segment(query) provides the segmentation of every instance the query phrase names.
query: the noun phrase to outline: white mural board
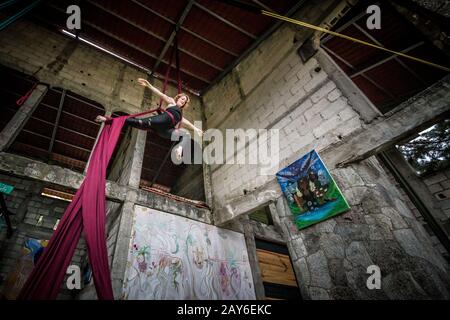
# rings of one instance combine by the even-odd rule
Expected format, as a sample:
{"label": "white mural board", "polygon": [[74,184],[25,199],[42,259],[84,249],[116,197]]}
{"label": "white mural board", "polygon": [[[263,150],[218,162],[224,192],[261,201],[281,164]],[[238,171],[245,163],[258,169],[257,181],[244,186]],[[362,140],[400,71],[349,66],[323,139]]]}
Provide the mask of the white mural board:
{"label": "white mural board", "polygon": [[256,300],[251,270],[249,263],[245,241],[243,234],[206,224],[182,217],[135,205],[133,228],[124,283],[122,299],[132,300]]}

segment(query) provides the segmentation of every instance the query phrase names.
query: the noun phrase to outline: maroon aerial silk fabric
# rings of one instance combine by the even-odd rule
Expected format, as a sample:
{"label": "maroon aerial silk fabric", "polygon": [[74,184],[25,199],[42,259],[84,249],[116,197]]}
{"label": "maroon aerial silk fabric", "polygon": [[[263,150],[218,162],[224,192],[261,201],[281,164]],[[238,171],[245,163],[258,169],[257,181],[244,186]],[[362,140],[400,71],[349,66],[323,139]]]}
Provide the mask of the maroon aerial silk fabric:
{"label": "maroon aerial silk fabric", "polygon": [[151,110],[139,114],[114,118],[107,122],[102,131],[92,154],[88,170],[85,179],[64,214],[57,228],[19,295],[17,300],[47,300],[56,299],[59,292],[67,270],[72,258],[82,231],[86,241],[89,259],[92,269],[94,282],[99,300],[114,300],[107,253],[105,229],[105,196],[106,172],[109,162],[117,143],[123,126],[127,118],[154,112],[156,110]]}

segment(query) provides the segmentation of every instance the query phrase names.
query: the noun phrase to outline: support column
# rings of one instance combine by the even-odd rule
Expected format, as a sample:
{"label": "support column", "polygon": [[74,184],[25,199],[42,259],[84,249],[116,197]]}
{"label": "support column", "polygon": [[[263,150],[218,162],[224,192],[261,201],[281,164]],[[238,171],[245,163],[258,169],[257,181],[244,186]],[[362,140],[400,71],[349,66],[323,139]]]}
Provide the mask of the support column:
{"label": "support column", "polygon": [[[101,123],[100,128],[97,134],[92,150],[94,150],[97,144],[101,133],[105,125],[104,123]],[[85,176],[87,173],[87,171],[89,167],[92,155],[92,151],[90,154],[84,170],[83,173]],[[110,117],[112,113],[110,110],[106,111],[104,116],[106,117]]]}
{"label": "support column", "polygon": [[132,160],[131,171],[128,185],[131,187],[139,188],[141,177],[142,169],[144,158],[145,147],[146,145],[147,131],[142,130],[138,130],[134,148],[132,155]]}
{"label": "support column", "polygon": [[[115,299],[121,299],[123,283],[125,275],[130,242],[132,234],[132,228],[134,211],[134,207],[137,197],[137,189],[128,191],[126,199],[122,206],[120,214],[118,215],[119,223],[114,251],[112,256],[111,271],[111,275],[114,295]],[[132,159],[125,159],[122,170],[126,171],[121,173],[122,177],[119,181],[122,184],[126,184],[131,187],[138,189],[140,184],[141,173],[144,156],[146,138],[147,132],[142,130],[135,130],[131,134],[133,135],[129,147],[125,149],[125,156]]]}
{"label": "support column", "polygon": [[250,266],[252,271],[253,281],[255,289],[256,298],[259,300],[265,300],[265,291],[262,279],[262,276],[256,251],[256,245],[252,226],[249,222],[248,216],[246,216],[241,218],[244,230],[244,235],[247,248],[248,255]]}
{"label": "support column", "polygon": [[212,209],[213,209],[213,197],[212,190],[211,171],[210,165],[206,164],[203,160],[203,174],[204,188],[206,204]]}
{"label": "support column", "polygon": [[132,234],[132,228],[134,209],[134,201],[126,200],[123,205],[121,213],[119,217],[120,221],[116,244],[112,259],[111,268],[111,275],[114,298],[117,300],[121,299],[122,295],[122,291],[128,257],[129,247]]}
{"label": "support column", "polygon": [[33,113],[47,92],[48,87],[42,84],[38,84],[29,97],[19,109],[0,134],[0,151],[6,151],[14,141],[17,136]]}

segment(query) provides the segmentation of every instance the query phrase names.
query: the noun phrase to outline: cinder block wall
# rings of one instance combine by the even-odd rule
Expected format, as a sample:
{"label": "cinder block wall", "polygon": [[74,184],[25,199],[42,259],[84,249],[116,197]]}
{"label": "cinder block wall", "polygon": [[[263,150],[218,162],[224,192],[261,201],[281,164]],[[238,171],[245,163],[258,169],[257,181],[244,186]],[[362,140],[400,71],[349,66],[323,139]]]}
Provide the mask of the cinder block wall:
{"label": "cinder block wall", "polygon": [[[438,206],[442,209],[447,219],[450,219],[450,168],[443,171],[423,177],[423,180],[427,187],[429,191],[433,196],[436,201]],[[447,220],[446,225],[446,232],[450,235],[450,220]]]}
{"label": "cinder block wall", "polygon": [[[285,26],[267,40],[235,69],[231,74],[205,94],[204,99],[208,128],[217,128],[223,130],[232,128],[253,129],[280,129],[280,144],[279,157],[282,162],[280,168],[295,154],[299,155],[304,154],[314,147],[319,151],[362,128],[363,122],[347,99],[321,67],[314,57],[304,64],[295,51],[293,43],[295,32],[289,27]],[[270,177],[258,175],[258,167],[246,165],[215,165],[211,168],[212,174],[215,206],[222,206],[230,199],[243,195],[245,190],[253,190],[267,182]]]}
{"label": "cinder block wall", "polygon": [[[0,181],[7,184],[14,186],[15,189],[11,195],[6,195],[5,200],[8,208],[14,215],[10,217],[15,231],[10,239],[6,239],[6,228],[0,229],[0,276],[2,280],[0,283],[0,291],[3,291],[6,277],[14,270],[21,256],[25,244],[26,238],[33,238],[39,240],[49,240],[53,232],[53,228],[57,220],[61,218],[69,202],[42,196],[43,183],[37,181],[24,179],[2,174],[0,174]],[[74,255],[72,259],[71,265],[82,266],[86,253],[85,240],[81,238]],[[57,299],[70,299],[75,292],[71,292],[65,287],[65,280],[62,285],[62,291]],[[38,225],[37,223],[40,216],[43,217],[42,224]]]}
{"label": "cinder block wall", "polygon": [[[146,72],[133,66],[128,65],[113,57],[92,47],[74,40],[61,34],[56,33],[28,21],[19,21],[9,27],[7,32],[0,33],[0,62],[9,67],[28,74],[34,74],[41,81],[56,87],[61,87],[93,100],[103,105],[107,111],[112,112],[120,111],[128,113],[140,112],[142,107],[145,88],[137,84],[137,78],[147,78]],[[191,101],[191,108],[186,113],[190,120],[201,119],[200,101],[196,95],[190,93]],[[177,90],[170,84],[168,94],[175,96]],[[162,89],[162,82],[155,79],[155,86]]]}
{"label": "cinder block wall", "polygon": [[[149,91],[137,84],[137,78],[146,78],[147,74],[138,68],[124,64],[123,62],[89,46],[27,21],[19,21],[9,27],[7,32],[0,33],[0,63],[28,75],[33,75],[40,81],[49,85],[63,88],[102,104],[108,114],[119,111],[131,114],[154,108],[159,100],[149,94]],[[107,242],[109,258],[113,274],[116,270],[114,264],[126,264],[126,251],[124,261],[116,254],[122,251],[122,247],[127,249],[130,235],[126,226],[132,219],[131,211],[127,209],[127,215],[123,215],[123,204],[114,203],[107,201]],[[132,182],[134,188],[139,183],[135,165],[136,155],[141,153],[143,146],[143,136],[134,128],[126,139],[123,149],[117,153],[116,163],[112,164],[111,179],[125,186]],[[198,209],[185,206],[181,206],[168,199],[152,195],[136,190],[133,192],[146,199],[139,199],[141,205],[154,206],[171,213],[175,211],[181,215],[194,217]],[[190,108],[186,109],[184,116],[192,122],[202,119],[201,100],[194,94],[188,93],[191,99]],[[26,223],[33,223],[33,211],[46,210],[53,216],[53,203],[41,203],[37,194],[32,199],[42,207],[34,208],[31,200],[30,211]],[[5,268],[10,268],[14,257],[23,241],[22,230],[20,232],[22,238],[13,241],[12,245],[17,247],[14,252],[8,249],[9,256],[5,258]],[[83,245],[74,258],[80,266],[86,257]],[[22,203],[21,192],[15,192],[11,199],[13,207],[15,202]],[[199,219],[211,223],[209,212],[204,211]],[[177,90],[170,84],[167,94],[176,96]],[[153,79],[155,87],[162,88],[162,81]],[[3,182],[7,182],[9,175],[5,173]],[[63,214],[65,207],[61,207],[59,214]],[[53,230],[45,234],[49,239]],[[87,297],[95,298],[95,292],[89,296],[89,291]],[[2,274],[10,269],[1,270]],[[2,248],[10,248],[4,246],[2,241]]]}
{"label": "cinder block wall", "polygon": [[[294,265],[302,295],[306,299],[399,299],[450,298],[449,265],[434,247],[430,237],[405,204],[399,191],[375,157],[341,169],[328,164],[332,174],[352,207],[350,212],[300,231],[292,223],[291,214],[278,186],[274,182],[274,175],[260,175],[258,165],[211,165],[215,220],[219,222],[238,218],[234,209],[240,205],[241,212],[250,212],[252,204],[259,207],[266,198],[268,203],[278,194],[276,210]],[[334,147],[342,141],[363,131],[374,118],[374,114],[368,117],[367,106],[353,103],[358,92],[346,83],[333,80],[337,78],[334,73],[328,73],[330,61],[322,50],[304,64],[296,51],[301,42],[294,45],[294,38],[301,39],[302,32],[285,25],[261,44],[221,81],[204,94],[204,102],[208,128],[219,128],[225,135],[225,129],[231,128],[254,129],[280,129],[279,168],[273,168],[273,173],[296,160],[314,148],[320,153],[332,154]],[[378,265],[382,270],[382,290],[369,290],[366,285],[367,268],[371,265]],[[305,10],[298,15],[301,20],[311,11]],[[376,121],[385,121],[383,116]],[[364,102],[364,97],[356,97]]]}

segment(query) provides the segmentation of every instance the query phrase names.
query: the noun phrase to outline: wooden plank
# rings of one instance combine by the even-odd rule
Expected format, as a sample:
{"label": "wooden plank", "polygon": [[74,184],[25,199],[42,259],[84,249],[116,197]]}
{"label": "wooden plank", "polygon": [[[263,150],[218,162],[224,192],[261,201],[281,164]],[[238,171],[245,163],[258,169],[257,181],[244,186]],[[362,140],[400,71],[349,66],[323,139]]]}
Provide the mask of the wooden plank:
{"label": "wooden plank", "polygon": [[269,282],[277,284],[281,284],[293,287],[298,287],[297,283],[295,278],[288,278],[285,274],[277,272],[278,273],[272,273],[265,271],[267,270],[262,270],[261,274],[264,282]]}
{"label": "wooden plank", "polygon": [[296,279],[291,262],[289,256],[277,253],[259,249],[257,249],[257,254],[262,276],[264,282],[268,282],[276,284],[281,284],[289,286],[298,287]]}
{"label": "wooden plank", "polygon": [[290,265],[291,264],[289,256],[271,252],[263,250],[257,249],[258,257],[260,262],[263,263],[273,264],[282,267],[286,267]]}

